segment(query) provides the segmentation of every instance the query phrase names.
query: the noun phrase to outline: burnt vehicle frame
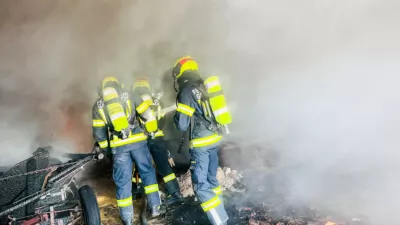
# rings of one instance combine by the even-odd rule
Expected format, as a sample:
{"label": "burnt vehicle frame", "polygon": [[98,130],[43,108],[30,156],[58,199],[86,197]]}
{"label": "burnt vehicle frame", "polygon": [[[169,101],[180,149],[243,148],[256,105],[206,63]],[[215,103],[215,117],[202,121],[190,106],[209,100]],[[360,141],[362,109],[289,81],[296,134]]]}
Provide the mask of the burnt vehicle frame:
{"label": "burnt vehicle frame", "polygon": [[67,224],[71,225],[76,224],[84,224],[93,225],[100,224],[100,216],[99,209],[95,193],[91,187],[87,185],[80,187],[74,177],[79,174],[86,166],[92,162],[103,158],[103,154],[99,152],[95,152],[88,154],[63,154],[62,156],[70,160],[64,163],[57,159],[51,157],[53,151],[51,147],[37,149],[30,158],[18,163],[0,175],[0,224],[19,225],[38,225]]}

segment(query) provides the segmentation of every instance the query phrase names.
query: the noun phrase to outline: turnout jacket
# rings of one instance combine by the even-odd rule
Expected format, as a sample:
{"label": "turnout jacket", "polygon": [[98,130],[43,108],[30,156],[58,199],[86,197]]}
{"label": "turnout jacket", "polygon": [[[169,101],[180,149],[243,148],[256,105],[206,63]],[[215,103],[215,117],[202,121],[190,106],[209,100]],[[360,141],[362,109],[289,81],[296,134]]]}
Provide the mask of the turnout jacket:
{"label": "turnout jacket", "polygon": [[121,140],[117,135],[113,134],[113,127],[108,115],[103,99],[98,99],[95,103],[92,109],[92,117],[93,123],[92,127],[93,131],[93,137],[98,144],[103,149],[113,148],[135,143],[146,142],[147,138],[143,128],[138,125],[137,120],[137,116],[147,123],[151,121],[150,115],[152,115],[148,104],[142,100],[139,96],[134,93],[129,94],[129,93],[125,91],[120,94],[120,101],[124,108],[126,114],[129,119],[129,123],[134,126],[129,135],[127,139]]}
{"label": "turnout jacket", "polygon": [[218,133],[214,132],[209,129],[209,125],[204,116],[204,112],[202,106],[201,97],[202,93],[195,84],[190,84],[184,86],[179,92],[177,98],[177,107],[176,112],[174,116],[174,122],[178,130],[182,131],[186,131],[190,129],[189,137],[190,139],[190,148],[208,149],[217,146],[220,142],[222,138]]}
{"label": "turnout jacket", "polygon": [[154,98],[153,97],[150,91],[147,87],[138,87],[135,92],[141,99],[149,105],[151,110],[154,112],[157,119],[158,125],[158,130],[155,134],[156,139],[165,137],[162,129],[165,123],[165,115],[160,111],[162,110],[164,105],[161,102],[161,101]]}

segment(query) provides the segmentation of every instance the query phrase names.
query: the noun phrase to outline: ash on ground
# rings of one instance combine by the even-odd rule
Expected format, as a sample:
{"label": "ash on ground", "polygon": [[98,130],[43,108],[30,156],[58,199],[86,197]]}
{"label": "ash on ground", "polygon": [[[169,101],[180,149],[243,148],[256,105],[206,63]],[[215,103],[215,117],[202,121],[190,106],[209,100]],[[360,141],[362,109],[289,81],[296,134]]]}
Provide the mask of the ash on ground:
{"label": "ash on ground", "polygon": [[[320,212],[296,201],[292,201],[283,194],[282,190],[288,185],[284,176],[277,174],[272,170],[265,170],[263,169],[251,171],[243,174],[224,166],[224,168],[218,168],[217,178],[223,190],[224,205],[229,217],[228,225],[238,225],[242,224],[257,225],[364,225],[368,224],[364,220],[339,217]],[[170,208],[165,217],[166,224],[190,225],[193,224],[209,224],[208,220],[200,206],[200,202],[196,201],[192,187],[190,170],[179,178],[182,193],[187,199],[184,204],[174,208]]]}
{"label": "ash on ground", "polygon": [[[334,217],[326,213],[322,213],[301,204],[292,204],[283,193],[282,190],[288,185],[284,176],[278,174],[274,174],[273,170],[257,170],[242,172],[238,172],[227,167],[222,168],[218,168],[217,177],[223,190],[223,195],[225,208],[230,218],[228,222],[229,225],[239,225],[243,224],[258,225],[367,225],[366,220],[344,218]],[[149,219],[147,224],[152,225],[170,224],[175,225],[209,224],[208,220],[200,205],[200,202],[195,199],[192,187],[190,170],[178,177],[182,193],[185,198],[185,202],[181,205],[168,208],[166,214],[157,218]],[[111,176],[111,168],[106,165],[96,165],[93,173],[85,177],[85,182],[93,186],[98,197],[98,201],[101,212],[102,224],[107,225],[121,224],[115,197],[115,185]],[[143,199],[134,200],[135,216],[135,224],[140,224],[140,216],[143,206]],[[159,187],[162,189],[162,182]]]}

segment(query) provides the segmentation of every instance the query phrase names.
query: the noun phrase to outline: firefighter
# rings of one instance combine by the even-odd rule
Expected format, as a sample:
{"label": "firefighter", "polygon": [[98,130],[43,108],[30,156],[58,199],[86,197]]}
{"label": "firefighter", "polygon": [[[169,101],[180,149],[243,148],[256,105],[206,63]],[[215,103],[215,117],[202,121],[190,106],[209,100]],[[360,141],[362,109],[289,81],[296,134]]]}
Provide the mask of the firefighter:
{"label": "firefighter", "polygon": [[226,224],[229,218],[225,210],[221,195],[221,188],[216,177],[218,165],[218,153],[222,136],[217,132],[212,129],[205,118],[205,110],[203,106],[202,97],[203,92],[202,90],[203,80],[200,75],[198,69],[198,65],[193,58],[186,56],[178,60],[173,67],[172,75],[174,79],[174,89],[178,92],[177,99],[177,109],[174,118],[174,123],[178,130],[183,131],[189,130],[190,148],[190,157],[191,155],[190,167],[192,178],[193,188],[196,196],[199,200],[204,211],[207,215],[210,222],[214,225]]}
{"label": "firefighter", "polygon": [[151,156],[147,146],[147,137],[143,131],[137,124],[137,118],[139,117],[146,122],[146,129],[154,130],[158,127],[154,116],[146,103],[142,102],[138,96],[130,95],[124,91],[118,80],[114,77],[110,76],[105,78],[98,87],[98,93],[100,97],[93,106],[92,114],[93,120],[93,135],[95,140],[104,151],[110,150],[112,155],[113,167],[113,178],[116,185],[116,193],[117,203],[123,224],[133,224],[133,220],[134,212],[132,203],[131,180],[133,163],[136,164],[143,180],[145,192],[147,196],[150,209],[151,216],[157,216],[165,213],[165,209],[161,205],[156,178],[155,171],[152,165]]}
{"label": "firefighter", "polygon": [[[175,165],[170,153],[167,149],[166,144],[164,140],[164,134],[162,128],[165,123],[164,113],[162,111],[162,104],[160,101],[162,96],[162,92],[152,93],[151,89],[150,84],[147,79],[143,78],[139,78],[134,81],[132,90],[141,97],[142,100],[148,104],[155,113],[158,122],[158,126],[159,130],[155,133],[153,138],[150,137],[148,140],[148,146],[156,166],[156,170],[161,177],[162,177],[166,187],[167,195],[165,203],[169,205],[182,202],[183,198],[180,189],[179,184],[176,178],[175,174],[172,169]],[[133,178],[134,181],[136,178]]]}

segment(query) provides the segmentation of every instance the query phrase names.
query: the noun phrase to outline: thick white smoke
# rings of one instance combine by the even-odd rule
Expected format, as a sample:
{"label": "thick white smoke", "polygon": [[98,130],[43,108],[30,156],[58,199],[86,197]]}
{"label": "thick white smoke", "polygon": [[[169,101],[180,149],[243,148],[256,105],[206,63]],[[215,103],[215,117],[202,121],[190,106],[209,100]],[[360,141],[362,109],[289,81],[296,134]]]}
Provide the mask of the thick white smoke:
{"label": "thick white smoke", "polygon": [[[400,8],[398,1],[382,0],[346,1],[342,0],[296,1],[292,0],[274,1],[267,0],[195,1],[174,0],[168,1],[46,1],[13,1],[0,2],[0,31],[1,117],[2,151],[1,164],[8,164],[30,154],[32,146],[52,141],[65,148],[78,148],[63,132],[68,124],[68,115],[74,115],[73,132],[80,139],[80,146],[90,147],[90,109],[96,98],[96,85],[103,76],[111,73],[128,82],[135,76],[151,76],[156,85],[162,85],[160,76],[178,57],[188,54],[198,59],[203,73],[220,75],[234,116],[231,136],[227,139],[262,143],[279,151],[281,156],[277,169],[285,173],[292,184],[289,195],[349,215],[367,214],[374,223],[396,224],[400,222],[397,215],[400,182],[397,173],[400,163],[399,145],[400,125],[398,101],[400,97],[398,85],[400,37],[398,12]],[[172,84],[164,85],[165,90],[172,88]],[[252,162],[250,157],[242,161]]]}

